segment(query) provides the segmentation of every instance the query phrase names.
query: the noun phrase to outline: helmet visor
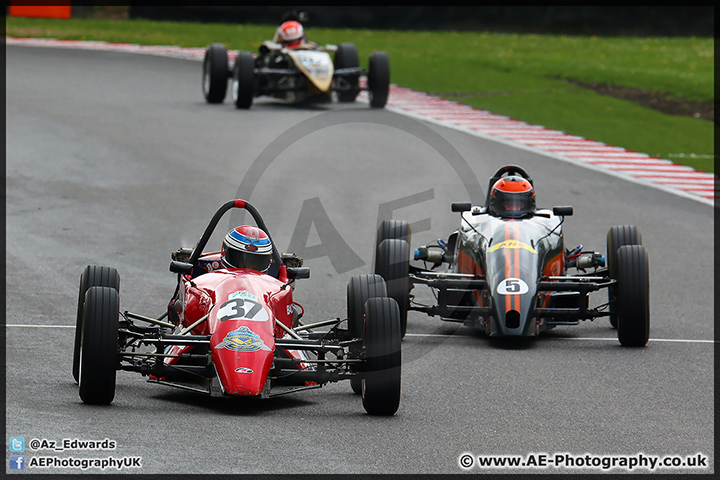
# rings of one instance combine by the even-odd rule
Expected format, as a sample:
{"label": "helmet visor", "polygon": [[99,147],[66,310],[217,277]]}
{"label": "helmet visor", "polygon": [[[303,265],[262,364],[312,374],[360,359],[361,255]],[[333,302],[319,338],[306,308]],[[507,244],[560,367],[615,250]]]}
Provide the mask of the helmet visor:
{"label": "helmet visor", "polygon": [[226,248],[224,259],[227,264],[235,268],[246,268],[255,270],[260,272],[264,272],[269,268],[271,261],[271,255],[267,254],[260,254],[243,252],[232,248]]}
{"label": "helmet visor", "polygon": [[495,193],[494,205],[493,206],[496,213],[501,216],[512,217],[521,217],[531,213],[534,209],[532,192],[503,192],[498,190]]}

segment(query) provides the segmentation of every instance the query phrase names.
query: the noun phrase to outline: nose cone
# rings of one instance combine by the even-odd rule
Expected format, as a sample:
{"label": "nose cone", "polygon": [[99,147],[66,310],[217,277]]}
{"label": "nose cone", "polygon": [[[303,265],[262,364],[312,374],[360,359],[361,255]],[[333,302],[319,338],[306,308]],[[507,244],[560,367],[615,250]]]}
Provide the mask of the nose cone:
{"label": "nose cone", "polygon": [[264,332],[261,328],[265,323],[258,323],[257,326],[241,324],[237,322],[224,322],[220,329],[214,333],[211,342],[213,361],[225,393],[231,395],[253,396],[261,394],[264,388],[267,376],[273,360],[274,340],[272,333]]}
{"label": "nose cone", "polygon": [[[538,334],[535,318],[535,302],[537,286],[536,275],[523,269],[513,272],[503,268],[498,271],[491,281],[492,315],[493,324],[491,330],[491,335],[504,336],[526,336]],[[516,276],[510,276],[511,273],[519,274]]]}

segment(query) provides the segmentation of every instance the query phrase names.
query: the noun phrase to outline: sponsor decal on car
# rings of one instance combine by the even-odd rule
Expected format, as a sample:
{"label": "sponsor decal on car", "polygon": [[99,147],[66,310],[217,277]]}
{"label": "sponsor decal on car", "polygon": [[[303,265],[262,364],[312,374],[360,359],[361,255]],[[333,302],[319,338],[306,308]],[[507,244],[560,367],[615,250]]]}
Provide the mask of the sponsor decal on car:
{"label": "sponsor decal on car", "polygon": [[251,368],[245,367],[240,367],[234,370],[238,373],[247,374],[254,373],[254,372]]}
{"label": "sponsor decal on car", "polygon": [[257,296],[254,295],[246,290],[242,290],[234,293],[230,294],[228,298],[230,299],[237,298],[248,298],[253,300],[257,300]]}
{"label": "sponsor decal on car", "polygon": [[532,253],[537,253],[537,251],[531,246],[522,242],[515,240],[506,240],[491,247],[486,251],[491,252],[498,250],[506,248],[511,249],[517,249],[519,248],[524,249]]}
{"label": "sponsor decal on car", "polygon": [[267,346],[259,335],[252,331],[246,326],[242,326],[236,330],[229,332],[221,342],[214,347],[216,349],[227,349],[233,351],[251,352],[261,350],[270,351],[271,349]]}

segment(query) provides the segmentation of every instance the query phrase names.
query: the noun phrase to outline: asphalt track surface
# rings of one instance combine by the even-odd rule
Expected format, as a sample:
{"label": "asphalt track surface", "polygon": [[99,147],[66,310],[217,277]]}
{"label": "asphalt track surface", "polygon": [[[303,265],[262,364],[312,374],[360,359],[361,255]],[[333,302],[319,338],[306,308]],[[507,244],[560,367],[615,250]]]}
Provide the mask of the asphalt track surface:
{"label": "asphalt track surface", "polygon": [[[250,111],[237,111],[228,103],[210,107],[201,96],[199,62],[130,54],[6,46],[6,357],[6,439],[26,438],[25,461],[44,456],[67,458],[141,457],[142,467],[122,473],[203,474],[240,473],[600,473],[608,470],[561,468],[463,469],[459,463],[462,454],[529,457],[533,453],[605,456],[708,456],[707,468],[661,469],[654,472],[714,473],[713,294],[714,290],[713,207],[531,152],[355,103],[294,107],[259,98]],[[215,209],[232,198],[245,198],[259,209],[281,251],[295,246],[312,271],[310,279],[298,282],[295,298],[304,306],[307,320],[345,317],[345,286],[352,275],[369,273],[377,218],[388,215],[414,223],[413,247],[447,236],[459,223],[449,204],[483,196],[489,175],[508,162],[526,167],[534,179],[541,206],[574,205],[575,213],[565,223],[566,243],[604,252],[606,231],[613,225],[637,224],[651,261],[651,340],[644,349],[622,348],[606,319],[558,328],[530,342],[499,342],[462,327],[411,312],[404,347],[401,409],[391,418],[368,417],[347,382],[264,401],[210,398],[147,383],[137,374],[119,371],[115,400],[109,408],[83,405],[71,375],[73,337],[79,275],[88,263],[115,266],[121,274],[121,309],[152,316],[161,315],[174,289],[175,276],[167,271],[172,249],[193,246]],[[114,440],[114,451],[30,450],[30,439]],[[80,469],[34,467],[26,473],[80,473]],[[239,216],[222,220],[215,244]]]}

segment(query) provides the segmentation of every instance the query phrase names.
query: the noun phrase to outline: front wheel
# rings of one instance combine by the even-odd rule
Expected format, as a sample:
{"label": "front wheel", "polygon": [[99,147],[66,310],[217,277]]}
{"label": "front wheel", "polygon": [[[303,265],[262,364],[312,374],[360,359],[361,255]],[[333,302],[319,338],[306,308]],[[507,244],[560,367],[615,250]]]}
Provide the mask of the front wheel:
{"label": "front wheel", "polygon": [[110,404],[114,397],[118,358],[119,295],[116,289],[109,287],[92,287],[87,291],[85,300],[81,346],[79,372],[79,393],[83,403],[105,405]]}
{"label": "front wheel", "polygon": [[223,102],[227,91],[228,69],[228,58],[226,46],[218,43],[214,43],[209,46],[206,51],[203,64],[203,93],[205,98],[208,103],[215,104]]}
{"label": "front wheel", "polygon": [[111,287],[119,292],[120,277],[117,269],[110,267],[92,265],[88,265],[81,275],[80,279],[79,292],[74,345],[72,374],[76,384],[79,380],[80,352],[86,294],[89,288],[96,286]]}
{"label": "front wheel", "polygon": [[626,245],[617,250],[617,305],[616,309],[618,322],[617,327],[619,341],[624,346],[640,347],[646,345],[649,339],[650,319],[649,296],[649,268],[648,255],[643,245]]}
{"label": "front wheel", "polygon": [[371,415],[382,415],[387,416],[395,414],[399,406],[401,386],[401,338],[400,333],[399,310],[397,304],[393,299],[386,297],[369,298],[364,307],[364,325],[363,340],[366,354],[365,375],[361,383],[363,408]]}
{"label": "front wheel", "polygon": [[[348,68],[359,68],[359,58],[357,50],[353,43],[340,43],[334,57],[334,69],[337,70]],[[354,102],[359,92],[359,74],[342,75],[340,82],[348,89],[338,90],[337,93],[338,101],[343,102]]]}
{"label": "front wheel", "polygon": [[253,102],[255,84],[254,61],[251,53],[246,51],[238,52],[233,70],[232,85],[232,90],[233,102],[238,109],[249,109]]}
{"label": "front wheel", "polygon": [[[363,330],[363,309],[367,300],[371,298],[388,296],[385,281],[380,275],[358,275],[351,278],[347,288],[347,305],[348,327],[354,338],[362,338]],[[351,387],[354,393],[361,394],[361,380],[359,376],[355,376],[350,379]]]}
{"label": "front wheel", "polygon": [[388,55],[384,52],[378,51],[371,54],[369,62],[368,74],[367,83],[368,81],[369,102],[371,108],[384,108],[388,100],[390,80],[390,69]]}

